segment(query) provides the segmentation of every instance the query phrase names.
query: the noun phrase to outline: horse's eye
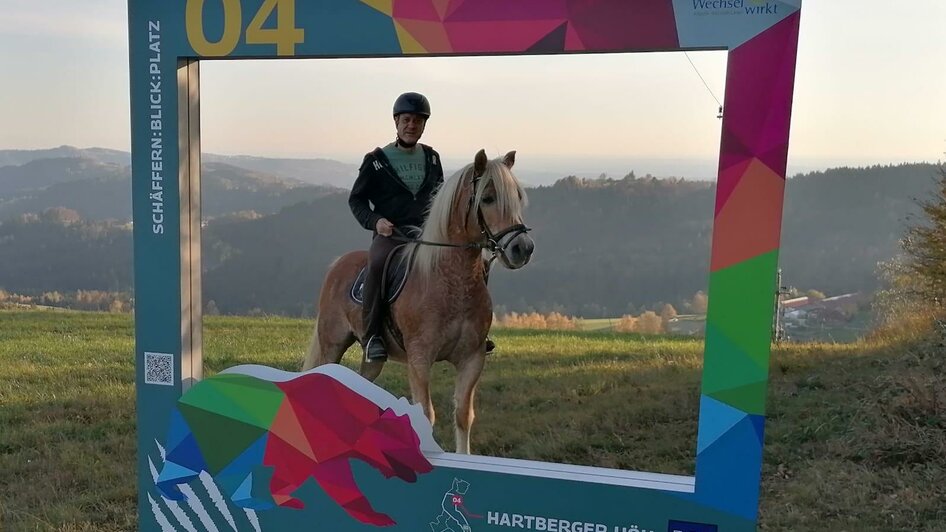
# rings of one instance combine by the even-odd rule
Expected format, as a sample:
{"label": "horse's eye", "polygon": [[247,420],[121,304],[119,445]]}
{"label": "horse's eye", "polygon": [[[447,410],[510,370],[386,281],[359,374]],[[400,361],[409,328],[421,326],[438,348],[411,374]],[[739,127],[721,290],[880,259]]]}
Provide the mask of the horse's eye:
{"label": "horse's eye", "polygon": [[482,199],[482,203],[488,205],[494,203],[495,199],[494,197],[490,196],[484,196]]}

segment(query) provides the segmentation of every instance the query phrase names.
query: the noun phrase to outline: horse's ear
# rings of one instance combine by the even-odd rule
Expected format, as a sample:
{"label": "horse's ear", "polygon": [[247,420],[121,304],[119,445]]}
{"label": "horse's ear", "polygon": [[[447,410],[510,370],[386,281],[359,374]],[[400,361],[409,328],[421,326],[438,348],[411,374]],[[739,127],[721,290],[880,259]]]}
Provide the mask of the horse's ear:
{"label": "horse's ear", "polygon": [[480,149],[475,156],[474,163],[474,176],[477,177],[481,176],[485,173],[486,167],[488,161],[486,153],[484,149]]}
{"label": "horse's ear", "polygon": [[503,159],[503,163],[507,168],[511,169],[515,163],[515,159],[516,151],[514,150],[509,152],[505,155]]}

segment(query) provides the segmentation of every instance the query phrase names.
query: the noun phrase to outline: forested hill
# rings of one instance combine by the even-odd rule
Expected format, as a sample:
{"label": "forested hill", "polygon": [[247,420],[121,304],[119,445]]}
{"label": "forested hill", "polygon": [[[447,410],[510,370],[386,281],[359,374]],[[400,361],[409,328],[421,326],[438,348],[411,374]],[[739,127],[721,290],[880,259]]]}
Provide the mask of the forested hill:
{"label": "forested hill", "polygon": [[[39,213],[48,208],[59,207],[74,210],[87,220],[104,220],[131,221],[131,183],[129,167],[85,157],[77,156],[34,160],[22,165],[0,167],[0,221],[27,213]],[[271,214],[288,205],[339,191],[336,187],[313,185],[219,162],[202,164],[202,209],[205,217],[212,218],[243,211],[253,211],[258,214]]]}
{"label": "forested hill", "polygon": [[[530,204],[525,222],[534,228],[535,258],[525,269],[513,273],[496,268],[490,285],[496,304],[506,311],[555,310],[588,317],[617,315],[667,302],[679,307],[698,290],[706,290],[715,188],[713,183],[631,176],[621,179],[585,179],[567,177],[550,186],[529,189]],[[914,200],[932,190],[936,166],[925,164],[846,168],[797,176],[788,180],[780,257],[785,283],[804,289],[813,288],[829,294],[876,288],[875,265],[894,256],[908,214],[917,211]],[[232,216],[209,221],[204,233],[205,301],[213,300],[220,312],[242,313],[254,310],[295,315],[310,314],[328,263],[347,250],[367,246],[369,236],[353,219],[347,207],[347,193],[341,191],[295,203],[267,216],[251,219]],[[66,255],[43,253],[41,266],[50,272],[68,270],[75,289],[110,289],[130,278],[131,258],[122,239],[130,239],[130,233],[106,227],[81,233],[101,263],[83,263],[89,274],[76,273]],[[31,281],[27,275],[11,276],[11,264],[31,259],[35,248],[59,241],[48,235],[63,216],[22,218],[0,224],[0,287],[20,293],[44,292],[54,275]],[[112,271],[108,286],[90,286],[103,281],[91,269]],[[61,225],[63,231],[78,231],[74,223]],[[99,245],[107,238],[111,247]]]}

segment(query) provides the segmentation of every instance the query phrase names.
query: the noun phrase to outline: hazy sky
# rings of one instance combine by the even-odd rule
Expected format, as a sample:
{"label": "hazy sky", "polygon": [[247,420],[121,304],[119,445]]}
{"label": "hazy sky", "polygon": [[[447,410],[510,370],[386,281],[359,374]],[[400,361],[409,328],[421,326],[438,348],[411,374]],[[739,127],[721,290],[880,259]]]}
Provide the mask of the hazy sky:
{"label": "hazy sky", "polygon": [[[720,127],[715,102],[682,53],[538,57],[202,62],[202,149],[213,153],[335,158],[357,163],[361,154],[393,137],[390,107],[395,96],[406,89],[423,92],[430,98],[434,112],[423,140],[437,147],[447,159],[466,160],[481,146],[496,155],[512,148],[520,151],[520,161],[585,161],[611,161],[587,170],[630,171],[629,161],[668,159],[714,161],[718,153]],[[943,160],[946,149],[946,42],[942,35],[946,14],[946,1],[918,0],[904,4],[874,0],[806,0],[803,8],[790,153],[790,170],[831,165]],[[125,0],[0,0],[0,148],[43,148],[67,144],[82,147],[130,148]],[[720,101],[724,93],[725,51],[688,54]],[[651,169],[636,163],[638,173]]]}

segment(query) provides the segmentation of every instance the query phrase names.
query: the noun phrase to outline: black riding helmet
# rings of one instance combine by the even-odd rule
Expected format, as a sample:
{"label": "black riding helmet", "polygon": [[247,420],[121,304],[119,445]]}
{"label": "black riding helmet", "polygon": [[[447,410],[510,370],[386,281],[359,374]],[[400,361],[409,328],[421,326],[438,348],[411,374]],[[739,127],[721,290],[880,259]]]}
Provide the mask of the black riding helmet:
{"label": "black riding helmet", "polygon": [[423,116],[428,120],[430,116],[430,104],[426,97],[416,92],[407,92],[399,96],[396,100],[393,107],[393,114],[396,118],[399,114],[406,113],[411,113]]}

